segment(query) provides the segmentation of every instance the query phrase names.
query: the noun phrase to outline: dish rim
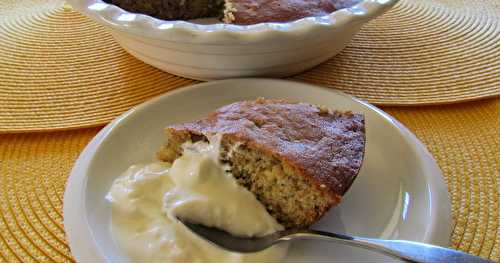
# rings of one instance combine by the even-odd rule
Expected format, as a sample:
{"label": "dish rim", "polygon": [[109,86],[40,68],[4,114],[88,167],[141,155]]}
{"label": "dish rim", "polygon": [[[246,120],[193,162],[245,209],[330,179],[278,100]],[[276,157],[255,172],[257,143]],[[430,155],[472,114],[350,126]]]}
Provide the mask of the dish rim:
{"label": "dish rim", "polygon": [[351,7],[339,9],[327,15],[314,17],[306,17],[293,21],[281,23],[275,22],[270,22],[247,25],[237,25],[221,23],[209,24],[199,24],[188,21],[178,20],[163,20],[144,14],[129,12],[115,5],[104,2],[101,0],[68,0],[68,2],[77,10],[103,25],[119,31],[152,38],[177,42],[176,38],[197,37],[201,35],[219,37],[225,36],[225,39],[237,39],[244,40],[249,33],[254,37],[257,35],[263,38],[270,34],[275,34],[292,36],[301,32],[307,32],[329,28],[334,28],[348,24],[355,23],[364,23],[383,13],[400,0],[363,0]]}

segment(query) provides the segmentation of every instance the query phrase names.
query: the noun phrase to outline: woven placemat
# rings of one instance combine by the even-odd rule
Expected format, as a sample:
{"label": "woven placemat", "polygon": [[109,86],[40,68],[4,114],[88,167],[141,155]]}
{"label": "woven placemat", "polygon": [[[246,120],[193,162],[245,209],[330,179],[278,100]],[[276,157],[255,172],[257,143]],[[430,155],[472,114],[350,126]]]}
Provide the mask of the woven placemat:
{"label": "woven placemat", "polygon": [[164,73],[135,59],[120,48],[104,29],[76,12],[59,0],[1,0],[0,5],[0,132],[9,132],[62,129],[94,126],[106,123],[129,108],[165,91],[192,83],[192,81]]}
{"label": "woven placemat", "polygon": [[[448,185],[452,204],[452,213],[455,222],[451,239],[451,247],[497,261],[500,259],[500,231],[499,192],[500,187],[499,160],[500,145],[498,140],[500,128],[500,99],[447,106],[419,108],[386,108],[386,110],[410,128],[425,143],[440,165]],[[52,261],[63,262],[72,260],[63,229],[62,201],[66,179],[75,159],[86,144],[99,130],[94,128],[73,131],[27,134],[8,134],[0,135],[0,262],[27,262],[34,261],[43,262]]]}
{"label": "woven placemat", "polygon": [[452,247],[496,261],[500,261],[500,139],[500,98],[484,101],[457,105],[443,106],[400,108],[384,108],[384,110],[400,121],[418,136],[429,150],[437,161],[444,175],[450,195],[452,204],[452,213],[455,223],[451,240]]}
{"label": "woven placemat", "polygon": [[485,1],[419,1],[401,0],[399,4],[384,16],[366,25],[346,49],[333,59],[296,78],[302,80],[340,89],[376,104],[391,105],[418,105],[441,104],[472,100],[500,94],[500,1],[493,2]]}
{"label": "woven placemat", "polygon": [[[0,132],[47,131],[95,126],[103,124],[134,105],[168,90],[194,83],[194,81],[164,73],[135,59],[122,50],[104,29],[74,11],[60,0],[2,0],[0,4]],[[337,88],[376,104],[401,105],[447,103],[477,99],[500,94],[500,8],[497,0],[480,1],[448,0],[433,1],[427,0],[402,0],[399,4],[387,14],[366,26],[343,52],[333,59],[294,78],[300,80]]]}

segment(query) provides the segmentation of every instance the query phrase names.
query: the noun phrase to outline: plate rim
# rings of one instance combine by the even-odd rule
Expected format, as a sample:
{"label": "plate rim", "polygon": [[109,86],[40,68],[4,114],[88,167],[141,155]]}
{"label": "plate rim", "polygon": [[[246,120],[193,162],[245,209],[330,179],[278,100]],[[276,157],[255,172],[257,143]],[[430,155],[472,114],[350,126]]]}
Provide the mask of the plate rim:
{"label": "plate rim", "polygon": [[66,236],[72,256],[78,261],[85,262],[107,262],[106,258],[102,255],[100,250],[96,246],[96,242],[92,235],[86,213],[80,213],[86,209],[84,187],[87,183],[87,170],[98,147],[109,133],[125,119],[137,111],[154,104],[167,97],[180,93],[189,92],[193,90],[233,82],[263,81],[269,83],[271,87],[273,83],[292,83],[311,88],[322,89],[349,99],[373,111],[395,126],[408,141],[410,147],[414,148],[416,154],[423,160],[422,164],[428,173],[422,174],[428,186],[429,196],[432,196],[430,204],[439,202],[439,206],[430,206],[431,223],[424,235],[424,241],[443,246],[449,246],[452,230],[451,202],[443,175],[437,163],[426,147],[410,130],[397,120],[374,105],[335,89],[295,81],[265,78],[238,78],[223,80],[213,81],[191,85],[162,94],[133,107],[116,118],[98,132],[96,136],[85,147],[75,162],[67,181],[63,199],[63,219]]}

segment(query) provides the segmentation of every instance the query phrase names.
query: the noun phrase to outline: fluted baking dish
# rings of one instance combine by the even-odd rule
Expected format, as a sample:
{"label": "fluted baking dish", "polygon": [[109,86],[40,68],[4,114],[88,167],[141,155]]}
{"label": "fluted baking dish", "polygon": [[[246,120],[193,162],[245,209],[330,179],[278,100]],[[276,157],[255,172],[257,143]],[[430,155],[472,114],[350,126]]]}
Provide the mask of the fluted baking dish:
{"label": "fluted baking dish", "polygon": [[331,58],[344,48],[365,23],[382,14],[397,2],[397,0],[365,0],[349,8],[341,9],[325,16],[309,17],[286,23],[263,23],[244,26],[231,24],[184,21],[165,21],[141,14],[132,13],[100,0],[67,0],[75,9],[108,28],[116,41],[128,52],[139,59],[162,70],[185,77],[204,80],[254,76],[283,77],[295,74],[315,66]]}

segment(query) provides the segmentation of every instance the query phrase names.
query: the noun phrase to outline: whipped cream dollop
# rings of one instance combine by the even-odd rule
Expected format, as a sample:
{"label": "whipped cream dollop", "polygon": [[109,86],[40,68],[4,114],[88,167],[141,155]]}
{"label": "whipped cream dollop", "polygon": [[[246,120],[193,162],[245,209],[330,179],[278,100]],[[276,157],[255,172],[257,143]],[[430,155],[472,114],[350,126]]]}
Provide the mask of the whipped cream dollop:
{"label": "whipped cream dollop", "polygon": [[112,217],[111,232],[119,247],[124,250],[132,262],[212,262],[216,263],[257,262],[280,262],[286,254],[287,246],[282,244],[258,253],[248,254],[231,253],[216,247],[194,234],[176,218],[182,218],[198,223],[223,229],[234,235],[243,236],[260,236],[272,233],[283,229],[251,192],[240,186],[224,166],[218,162],[219,139],[215,138],[211,143],[203,142],[189,143],[183,144],[184,154],[171,165],[167,163],[155,163],[144,165],[133,165],[121,176],[115,180],[106,198],[112,206]]}

